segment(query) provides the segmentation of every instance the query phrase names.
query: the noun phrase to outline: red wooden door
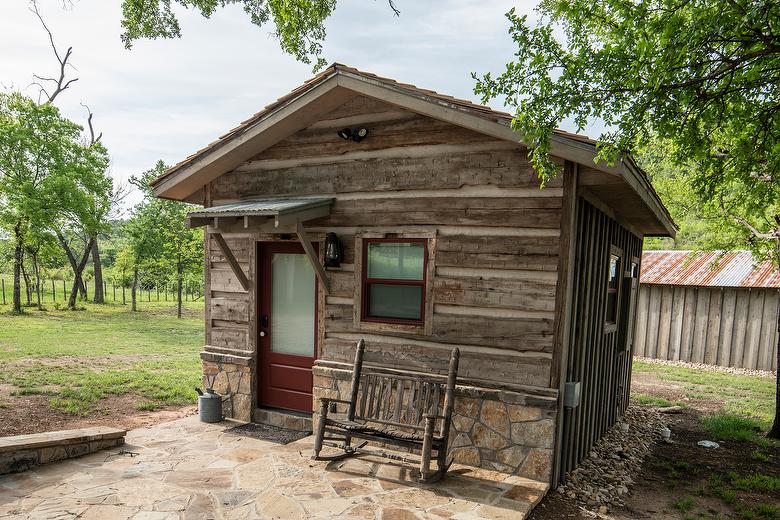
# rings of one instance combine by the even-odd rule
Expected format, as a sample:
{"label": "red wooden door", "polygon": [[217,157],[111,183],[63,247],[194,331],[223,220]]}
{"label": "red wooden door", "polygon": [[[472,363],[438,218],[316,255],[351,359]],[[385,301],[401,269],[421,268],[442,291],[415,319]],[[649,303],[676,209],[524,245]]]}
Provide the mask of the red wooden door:
{"label": "red wooden door", "polygon": [[258,371],[260,379],[259,390],[259,401],[260,405],[308,412],[312,412],[312,366],[316,356],[317,324],[317,283],[314,271],[300,244],[288,242],[263,242],[258,245],[259,272],[258,339],[259,344]]}

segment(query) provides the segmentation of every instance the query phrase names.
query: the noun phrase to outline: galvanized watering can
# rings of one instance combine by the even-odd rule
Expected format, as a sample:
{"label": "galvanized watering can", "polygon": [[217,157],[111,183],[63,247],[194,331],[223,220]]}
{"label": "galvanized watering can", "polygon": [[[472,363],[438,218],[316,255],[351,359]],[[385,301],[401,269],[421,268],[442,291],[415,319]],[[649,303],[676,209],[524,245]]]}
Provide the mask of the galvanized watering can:
{"label": "galvanized watering can", "polygon": [[224,418],[222,414],[222,397],[211,388],[206,389],[205,393],[198,388],[194,388],[199,395],[198,399],[199,417],[202,422],[211,423],[221,422]]}

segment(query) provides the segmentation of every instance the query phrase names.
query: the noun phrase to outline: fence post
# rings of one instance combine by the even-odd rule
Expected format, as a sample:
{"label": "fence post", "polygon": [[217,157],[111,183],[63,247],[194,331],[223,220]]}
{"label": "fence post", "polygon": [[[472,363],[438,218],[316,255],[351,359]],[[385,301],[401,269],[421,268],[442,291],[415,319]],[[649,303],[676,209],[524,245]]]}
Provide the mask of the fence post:
{"label": "fence post", "polygon": [[6,301],[5,288],[4,279],[0,279],[0,284],[2,287],[2,295],[3,305],[6,305]]}
{"label": "fence post", "polygon": [[62,280],[63,284],[63,299],[67,299],[66,288],[66,283],[65,279]]}
{"label": "fence post", "polygon": [[103,281],[103,295],[104,299],[107,292],[107,282],[105,281]]}
{"label": "fence post", "polygon": [[126,305],[125,289],[125,285],[123,282],[122,289],[122,304],[125,305]]}
{"label": "fence post", "polygon": [[52,288],[53,302],[56,302],[56,295],[55,284],[54,279],[51,280]]}

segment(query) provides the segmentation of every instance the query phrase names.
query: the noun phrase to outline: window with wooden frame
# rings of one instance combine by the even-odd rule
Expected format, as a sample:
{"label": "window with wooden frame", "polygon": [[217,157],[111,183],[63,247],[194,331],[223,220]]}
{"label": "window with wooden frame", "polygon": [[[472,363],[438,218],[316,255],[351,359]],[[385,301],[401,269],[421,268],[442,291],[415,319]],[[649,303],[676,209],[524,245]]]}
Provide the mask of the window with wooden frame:
{"label": "window with wooden frame", "polygon": [[361,320],[369,322],[420,325],[424,324],[427,266],[428,260],[427,239],[379,239],[367,238],[363,240],[362,275],[362,303]]}
{"label": "window with wooden frame", "polygon": [[622,264],[622,250],[612,245],[610,250],[606,298],[605,332],[613,332],[617,329],[617,325],[619,309],[620,285]]}

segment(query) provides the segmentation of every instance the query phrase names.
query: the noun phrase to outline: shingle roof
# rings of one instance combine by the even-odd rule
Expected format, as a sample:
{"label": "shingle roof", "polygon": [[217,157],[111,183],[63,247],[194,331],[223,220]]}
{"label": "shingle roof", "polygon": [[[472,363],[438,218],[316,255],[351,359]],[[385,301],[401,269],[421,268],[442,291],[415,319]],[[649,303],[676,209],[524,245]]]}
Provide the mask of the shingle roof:
{"label": "shingle roof", "polygon": [[756,264],[750,251],[706,252],[682,251],[644,251],[642,258],[642,269],[640,283],[647,284],[682,285],[691,286],[724,287],[780,288],[780,272],[768,261]]}
{"label": "shingle roof", "polygon": [[[494,121],[500,121],[509,124],[513,118],[511,114],[469,101],[438,93],[432,90],[421,88],[414,85],[400,82],[338,63],[334,63],[284,96],[279,98],[214,141],[203,148],[195,152],[182,161],[171,167],[153,181],[153,186],[203,155],[218,147],[257,122],[270,112],[322,81],[338,73],[349,73],[378,81],[386,85],[405,90],[416,95],[425,97]],[[556,129],[556,134],[562,137],[595,146],[597,142],[586,136]]]}

